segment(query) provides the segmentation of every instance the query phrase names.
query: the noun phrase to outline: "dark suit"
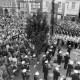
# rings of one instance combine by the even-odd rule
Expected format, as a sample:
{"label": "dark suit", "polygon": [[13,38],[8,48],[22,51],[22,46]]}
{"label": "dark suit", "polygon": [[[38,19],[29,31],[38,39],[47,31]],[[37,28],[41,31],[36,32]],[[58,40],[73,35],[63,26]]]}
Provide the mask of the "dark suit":
{"label": "dark suit", "polygon": [[71,76],[72,80],[80,80],[78,75],[76,74],[72,74]]}
{"label": "dark suit", "polygon": [[65,61],[64,65],[64,69],[66,69],[69,61],[70,57],[69,55],[65,55],[64,58],[64,63]]}
{"label": "dark suit", "polygon": [[54,70],[53,73],[54,73],[54,77],[53,80],[58,80],[58,79],[60,75],[60,73],[56,70]]}
{"label": "dark suit", "polygon": [[69,64],[68,65],[66,76],[69,76],[67,75],[71,76],[71,72],[73,69],[73,65]]}

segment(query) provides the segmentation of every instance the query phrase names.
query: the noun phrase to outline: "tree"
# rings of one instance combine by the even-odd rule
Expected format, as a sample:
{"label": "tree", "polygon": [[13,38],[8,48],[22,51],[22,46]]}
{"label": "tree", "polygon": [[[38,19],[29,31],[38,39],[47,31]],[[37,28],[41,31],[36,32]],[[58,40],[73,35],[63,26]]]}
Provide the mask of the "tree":
{"label": "tree", "polygon": [[54,0],[52,1],[52,5],[51,16],[51,35],[53,35],[54,23]]}
{"label": "tree", "polygon": [[76,18],[77,23],[80,23],[80,8],[79,11],[77,19]]}
{"label": "tree", "polygon": [[37,54],[41,54],[40,53],[43,48],[43,46],[46,42],[47,45],[46,41],[47,39],[47,33],[49,29],[48,27],[47,20],[45,14],[43,17],[43,13],[39,10],[38,9],[37,14],[33,14],[33,16],[28,18],[27,23],[27,25],[25,31],[27,34],[27,38],[31,40],[31,42],[35,47],[35,51],[36,49]]}

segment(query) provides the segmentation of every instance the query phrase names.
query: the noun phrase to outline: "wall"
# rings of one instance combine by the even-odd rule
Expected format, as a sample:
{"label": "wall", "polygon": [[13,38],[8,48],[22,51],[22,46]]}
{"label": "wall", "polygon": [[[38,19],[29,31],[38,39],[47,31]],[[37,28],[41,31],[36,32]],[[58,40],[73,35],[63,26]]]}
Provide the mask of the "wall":
{"label": "wall", "polygon": [[43,0],[42,3],[42,12],[49,12],[50,10],[52,0]]}
{"label": "wall", "polygon": [[[78,15],[79,11],[79,7],[80,1],[66,1],[69,2],[69,6],[68,6],[66,14],[73,15]],[[72,9],[72,2],[75,2],[75,9]]]}
{"label": "wall", "polygon": [[[58,2],[61,2],[61,6],[62,7],[58,8],[58,14],[62,14],[60,15],[64,14],[64,16],[69,15],[78,15],[79,11],[80,0],[55,0],[55,1],[58,5]],[[72,2],[75,2],[76,3],[75,8],[76,9],[72,9]],[[64,7],[63,5],[64,3]],[[69,3],[69,4],[68,5],[68,3]]]}

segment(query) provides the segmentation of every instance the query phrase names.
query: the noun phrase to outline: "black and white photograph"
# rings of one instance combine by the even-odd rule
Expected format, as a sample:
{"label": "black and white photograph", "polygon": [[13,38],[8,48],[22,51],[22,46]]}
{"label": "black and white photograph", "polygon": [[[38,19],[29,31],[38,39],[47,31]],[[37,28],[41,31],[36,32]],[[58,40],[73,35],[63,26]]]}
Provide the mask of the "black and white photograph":
{"label": "black and white photograph", "polygon": [[80,80],[80,0],[0,0],[0,80]]}

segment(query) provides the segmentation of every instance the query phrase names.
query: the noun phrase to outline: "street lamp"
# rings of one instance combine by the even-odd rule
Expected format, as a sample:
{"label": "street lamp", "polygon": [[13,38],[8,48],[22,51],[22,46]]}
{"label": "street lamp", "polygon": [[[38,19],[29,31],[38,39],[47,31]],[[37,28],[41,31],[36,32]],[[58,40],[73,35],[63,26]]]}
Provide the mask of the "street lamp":
{"label": "street lamp", "polygon": [[54,23],[54,0],[52,0],[52,5],[51,16],[51,35],[53,35]]}

